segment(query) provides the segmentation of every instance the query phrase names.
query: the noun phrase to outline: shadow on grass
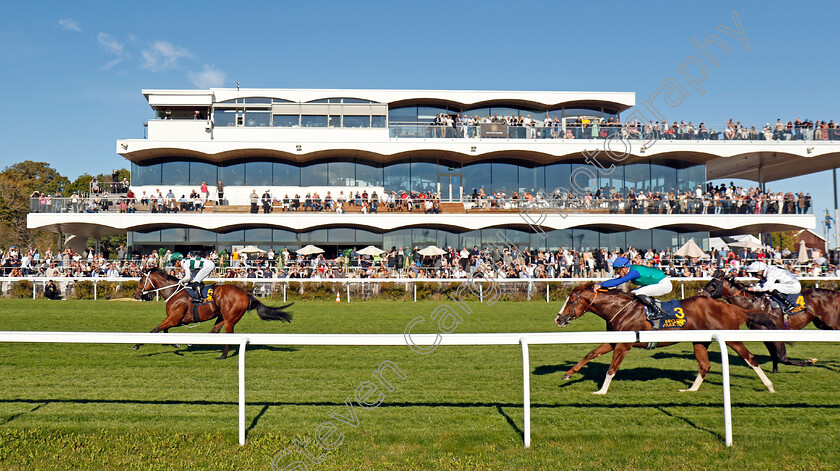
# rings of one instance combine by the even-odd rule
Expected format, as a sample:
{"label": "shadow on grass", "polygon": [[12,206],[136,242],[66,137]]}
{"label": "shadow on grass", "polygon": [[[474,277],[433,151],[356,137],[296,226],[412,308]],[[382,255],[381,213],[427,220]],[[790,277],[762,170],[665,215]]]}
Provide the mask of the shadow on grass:
{"label": "shadow on grass", "polygon": [[502,406],[496,406],[496,409],[500,415],[502,415],[506,420],[506,421],[520,438],[520,439],[524,440],[524,433],[518,426],[512,418],[504,412]]}
{"label": "shadow on grass", "polygon": [[[142,357],[151,357],[161,355],[171,355],[182,356],[186,353],[204,354],[211,353],[221,353],[224,347],[223,345],[186,345],[179,346],[177,350],[156,352],[141,354]],[[247,351],[292,352],[298,351],[299,347],[289,347],[262,345],[247,346]],[[231,344],[231,349],[228,358],[238,356],[238,344]]]}
{"label": "shadow on grass", "polygon": [[0,421],[0,426],[4,425],[25,414],[37,411],[40,408],[45,405],[49,404],[49,402],[44,402],[36,405],[35,407],[28,411],[18,413],[11,416],[5,420],[1,422]]}
{"label": "shadow on grass", "polygon": [[673,413],[668,411],[662,407],[656,405],[655,409],[660,411],[665,415],[672,418],[679,419],[693,428],[697,430],[705,432],[711,435],[716,438],[720,441],[725,441],[724,436],[717,432],[701,427],[696,424],[691,420],[685,417],[679,416]]}

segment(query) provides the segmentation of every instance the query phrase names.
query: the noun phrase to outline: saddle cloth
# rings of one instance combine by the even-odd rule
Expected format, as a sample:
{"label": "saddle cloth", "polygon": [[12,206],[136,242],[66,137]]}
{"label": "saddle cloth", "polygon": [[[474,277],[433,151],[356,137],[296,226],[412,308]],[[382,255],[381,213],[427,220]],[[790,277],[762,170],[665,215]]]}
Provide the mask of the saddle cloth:
{"label": "saddle cloth", "polygon": [[[802,294],[785,294],[787,301],[795,307],[790,311],[790,314],[795,314],[804,311],[808,306],[804,297]],[[773,308],[782,310],[783,308],[772,296],[768,296],[768,300],[769,299]]]}
{"label": "saddle cloth", "polygon": [[202,305],[213,301],[213,297],[215,290],[215,285],[202,285],[201,290],[200,296],[196,296],[194,291],[191,285],[188,285],[186,288],[187,293],[194,298],[199,298],[202,300],[200,304]]}
{"label": "saddle cloth", "polygon": [[[675,300],[664,302],[657,301],[657,303],[665,314],[662,318],[652,321],[652,330],[673,329],[681,329],[686,323],[684,311],[680,300]],[[650,314],[649,309],[645,307],[646,315]]]}

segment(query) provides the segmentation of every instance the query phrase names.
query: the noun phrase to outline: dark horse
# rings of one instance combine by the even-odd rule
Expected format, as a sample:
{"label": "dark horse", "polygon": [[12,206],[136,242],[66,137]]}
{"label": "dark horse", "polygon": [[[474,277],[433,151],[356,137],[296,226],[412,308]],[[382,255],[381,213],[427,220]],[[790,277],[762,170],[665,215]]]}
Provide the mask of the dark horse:
{"label": "dark horse", "polygon": [[[586,312],[592,312],[606,320],[607,331],[636,331],[651,330],[650,324],[646,319],[643,306],[631,295],[617,291],[593,290],[593,283],[575,286],[571,292],[563,308],[554,320],[559,327],[564,327],[571,321],[581,316]],[[712,298],[696,296],[682,300],[686,323],[680,329],[689,330],[703,329],[716,330],[736,330],[748,320],[762,322],[761,313],[754,313]],[[596,357],[614,350],[613,357],[602,388],[592,394],[606,394],[611,381],[628,351],[633,347],[648,348],[648,343],[629,343],[613,344],[605,343],[594,349],[564,375],[563,379],[568,379],[588,362]],[[697,391],[709,370],[708,348],[709,342],[694,342],[694,351],[699,367],[699,373],[691,387],[679,391]],[[759,366],[754,357],[741,342],[726,342],[734,350],[753,368],[770,392],[775,392],[771,383]],[[672,343],[657,344],[657,346],[671,345]]]}
{"label": "dark horse", "polygon": [[[783,316],[779,309],[774,309],[767,297],[755,294],[749,291],[733,277],[716,272],[714,278],[702,288],[700,294],[727,301],[744,309],[762,310],[771,325],[772,329],[785,329]],[[840,329],[840,293],[825,289],[805,289],[801,293],[807,303],[807,309],[789,316],[789,329],[799,330],[813,322],[818,329],[832,330]],[[772,360],[774,373],[778,373],[778,363],[797,366],[806,366],[815,363],[816,359],[812,358],[808,361],[788,360],[785,344],[781,342],[765,342]],[[747,324],[750,329],[766,329],[764,325]]]}
{"label": "dark horse", "polygon": [[[144,271],[134,295],[134,299],[141,299],[150,293],[157,291],[166,299],[166,317],[158,326],[151,330],[152,334],[161,331],[166,332],[173,327],[215,319],[216,322],[210,333],[219,333],[223,325],[226,333],[233,333],[235,324],[239,321],[246,311],[255,309],[262,320],[280,320],[291,323],[292,315],[284,310],[293,304],[286,305],[277,308],[264,305],[253,296],[233,285],[222,285],[215,288],[212,301],[198,307],[197,312],[194,311],[192,301],[179,280],[156,267]],[[218,359],[226,359],[231,345],[226,345],[222,354]],[[143,344],[136,344],[133,349],[138,349]]]}

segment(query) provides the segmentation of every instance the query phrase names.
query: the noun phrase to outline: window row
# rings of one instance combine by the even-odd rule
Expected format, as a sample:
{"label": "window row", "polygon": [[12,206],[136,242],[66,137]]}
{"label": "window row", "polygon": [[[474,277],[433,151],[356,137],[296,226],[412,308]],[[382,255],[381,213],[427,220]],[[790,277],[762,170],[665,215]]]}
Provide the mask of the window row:
{"label": "window row", "polygon": [[553,119],[574,118],[579,116],[603,118],[607,121],[610,117],[617,118],[619,113],[600,107],[590,109],[580,108],[560,108],[546,111],[526,108],[504,107],[486,107],[467,109],[452,107],[441,107],[411,106],[407,107],[396,108],[389,110],[389,123],[394,124],[404,124],[432,122],[439,114],[478,116],[482,118],[488,116],[509,117],[530,117],[539,121],[543,121],[547,113]]}
{"label": "window row", "polygon": [[692,190],[705,183],[706,170],[704,165],[694,165],[682,168],[674,168],[681,164],[677,161],[657,163],[645,162],[605,168],[582,163],[560,163],[534,167],[502,162],[481,162],[461,167],[415,160],[383,166],[364,161],[345,161],[321,162],[303,166],[275,161],[250,161],[223,166],[197,161],[172,161],[149,165],[132,164],[132,185],[186,185],[199,186],[203,181],[212,186],[220,179],[225,186],[338,186],[383,187],[388,191],[446,192],[451,184],[456,195],[462,188],[464,196],[483,188],[486,194],[503,191],[509,196],[527,191],[533,193],[539,190],[551,193],[558,188],[580,195],[603,188],[606,197],[613,191],[625,194],[631,190],[667,192]]}
{"label": "window row", "polygon": [[432,244],[441,247],[487,247],[493,244],[502,247],[506,243],[499,233],[521,249],[526,248],[537,250],[558,250],[564,247],[580,251],[604,249],[626,249],[631,246],[643,250],[652,249],[677,248],[693,238],[704,250],[708,250],[708,232],[677,233],[673,231],[658,229],[608,233],[585,229],[556,230],[545,233],[530,233],[518,230],[491,228],[459,233],[429,228],[401,229],[380,234],[360,229],[348,228],[321,229],[302,233],[270,228],[251,228],[222,233],[193,228],[169,228],[146,233],[129,232],[129,245],[175,245],[179,244],[206,245],[229,249],[233,245],[253,244],[265,249],[272,247],[279,249],[285,247],[293,249],[309,244],[360,248],[367,245],[373,245],[389,249],[393,247],[425,247]]}
{"label": "window row", "polygon": [[321,115],[291,114],[274,114],[268,109],[261,110],[257,109],[216,109],[214,113],[214,126],[219,127],[301,127],[324,128],[328,127],[345,128],[386,128],[386,115],[343,115],[339,114]]}

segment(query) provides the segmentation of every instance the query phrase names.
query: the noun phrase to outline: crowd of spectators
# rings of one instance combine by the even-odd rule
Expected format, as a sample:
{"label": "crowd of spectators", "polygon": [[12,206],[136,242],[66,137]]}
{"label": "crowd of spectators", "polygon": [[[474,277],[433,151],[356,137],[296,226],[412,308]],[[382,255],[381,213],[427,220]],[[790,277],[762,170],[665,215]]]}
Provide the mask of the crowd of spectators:
{"label": "crowd of spectators", "polygon": [[[748,262],[759,260],[776,264],[802,276],[840,276],[840,268],[830,262],[819,249],[811,249],[808,264],[797,263],[797,253],[777,248],[765,250],[728,249],[712,250],[708,259],[693,259],[673,256],[671,250],[604,249],[579,251],[562,247],[558,250],[521,250],[515,247],[474,248],[445,248],[445,254],[431,257],[421,255],[418,247],[394,247],[377,257],[361,255],[352,250],[331,259],[322,254],[313,256],[298,255],[286,249],[279,252],[272,250],[256,254],[242,253],[234,249],[230,254],[213,251],[204,255],[218,264],[213,277],[279,279],[290,278],[461,278],[468,277],[518,279],[612,277],[611,263],[617,256],[625,256],[639,263],[660,268],[672,277],[708,277],[718,269],[729,270],[746,277],[744,269]],[[154,251],[147,254],[129,253],[121,246],[110,260],[90,247],[83,254],[67,249],[57,253],[49,249],[42,252],[36,248],[19,249],[13,246],[7,250],[0,250],[0,266],[3,276],[30,276],[50,278],[67,277],[98,277],[107,278],[138,277],[144,267],[155,266],[174,271],[170,259],[171,251]]]}
{"label": "crowd of spectators", "polygon": [[[690,121],[650,121],[645,123],[638,120],[622,123],[619,117],[600,118],[583,116],[565,119],[565,125],[559,117],[546,114],[543,119],[529,115],[509,116],[487,115],[483,118],[477,115],[443,113],[438,115],[430,123],[432,137],[449,138],[501,137],[541,139],[604,139],[618,136],[629,139],[660,140],[766,140],[840,140],[840,122],[796,118],[785,123],[779,118],[772,126],[769,122],[762,126],[749,126],[731,119],[725,125],[711,126],[701,122],[696,125]],[[482,125],[495,124],[507,126],[507,133],[503,136],[496,135],[497,130],[482,130]],[[405,124],[397,123],[397,127]]]}
{"label": "crowd of spectators", "polygon": [[705,188],[701,185],[692,190],[671,191],[629,190],[624,192],[602,188],[581,196],[556,190],[550,195],[545,195],[541,192],[515,192],[509,196],[503,191],[486,192],[483,186],[472,191],[468,198],[468,206],[479,209],[492,208],[530,208],[551,207],[561,209],[594,210],[598,209],[605,210],[612,214],[622,213],[627,214],[808,214],[812,212],[812,201],[810,193],[776,192],[767,192],[755,187],[736,186],[731,181],[729,186],[722,183],[717,187],[708,182]]}

